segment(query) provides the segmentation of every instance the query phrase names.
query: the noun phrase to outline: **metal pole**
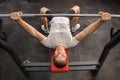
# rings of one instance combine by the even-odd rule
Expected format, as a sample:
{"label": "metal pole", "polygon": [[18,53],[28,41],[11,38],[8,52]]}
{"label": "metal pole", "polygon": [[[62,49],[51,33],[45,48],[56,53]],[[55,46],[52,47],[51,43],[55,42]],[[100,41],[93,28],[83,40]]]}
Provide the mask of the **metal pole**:
{"label": "metal pole", "polygon": [[16,54],[13,48],[10,47],[8,43],[7,43],[1,39],[0,40],[0,47],[9,53],[9,54],[15,62],[19,68],[26,77],[28,80],[32,80],[32,79],[29,73],[25,71],[24,72],[24,67],[21,67],[22,62],[21,61],[17,55]]}
{"label": "metal pole", "polygon": [[[69,62],[69,66],[89,66],[98,65],[100,64],[96,61],[76,61],[74,62]],[[32,63],[34,62],[30,63],[23,63],[22,66],[27,67],[50,67],[50,62],[40,62],[34,63],[36,62]]]}
{"label": "metal pole", "polygon": [[[23,14],[20,16],[25,17],[32,17],[45,16],[55,16],[53,17],[59,16],[60,17],[65,16],[69,16],[82,17],[100,17],[100,15],[98,14]],[[10,17],[10,14],[0,14],[0,17]],[[120,15],[116,14],[112,14],[112,17],[120,17]]]}
{"label": "metal pole", "polygon": [[96,66],[98,70],[94,71],[92,71],[93,75],[96,76],[100,70],[104,62],[109,54],[110,50],[117,45],[120,41],[120,32],[115,35],[114,36],[105,46],[98,61],[98,62],[101,64]]}
{"label": "metal pole", "polygon": [[110,35],[110,37],[111,39],[120,32],[120,29],[118,29],[114,34],[113,31],[114,33],[114,28],[111,28]]}

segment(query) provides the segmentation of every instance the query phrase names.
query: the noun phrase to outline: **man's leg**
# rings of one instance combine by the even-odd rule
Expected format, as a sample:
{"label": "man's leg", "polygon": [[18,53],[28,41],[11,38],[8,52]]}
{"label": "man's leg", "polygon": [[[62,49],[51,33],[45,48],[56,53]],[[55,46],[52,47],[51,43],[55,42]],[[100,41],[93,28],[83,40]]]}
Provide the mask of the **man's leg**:
{"label": "man's leg", "polygon": [[[49,31],[48,26],[48,21],[47,17],[41,17],[41,19],[45,29],[47,30],[45,31]],[[49,9],[45,7],[42,7],[40,10],[40,14],[46,14],[46,13]]]}
{"label": "man's leg", "polygon": [[[75,5],[75,7],[74,5],[71,9],[76,13],[74,14],[80,14],[80,7]],[[73,17],[72,22],[72,27],[75,27],[78,22],[79,18],[80,17]]]}
{"label": "man's leg", "polygon": [[[80,24],[78,24],[79,17],[73,17],[71,22],[72,28],[72,32],[74,32],[78,29],[80,28]],[[80,7],[76,5],[74,6],[70,9],[74,11],[74,14],[80,14]]]}

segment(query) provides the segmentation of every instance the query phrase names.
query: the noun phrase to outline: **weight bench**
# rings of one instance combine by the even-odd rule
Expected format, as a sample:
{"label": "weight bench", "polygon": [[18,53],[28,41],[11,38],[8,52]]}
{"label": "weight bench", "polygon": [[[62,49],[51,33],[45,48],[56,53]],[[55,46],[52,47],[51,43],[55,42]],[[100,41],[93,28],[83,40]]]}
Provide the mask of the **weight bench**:
{"label": "weight bench", "polygon": [[[61,68],[57,68],[54,64],[53,60],[54,52],[56,50],[52,49],[51,56],[51,62],[46,62],[42,63],[44,62],[32,63],[34,62],[30,63],[32,62],[28,63],[24,62],[21,66],[25,67],[25,71],[32,72],[36,71],[35,72],[47,71],[56,72],[54,73],[62,72],[75,71],[90,70],[97,70],[96,65],[98,65],[100,64],[96,61],[83,61],[69,62],[67,58],[67,65],[65,67]],[[65,49],[67,56],[68,54],[68,49]]]}

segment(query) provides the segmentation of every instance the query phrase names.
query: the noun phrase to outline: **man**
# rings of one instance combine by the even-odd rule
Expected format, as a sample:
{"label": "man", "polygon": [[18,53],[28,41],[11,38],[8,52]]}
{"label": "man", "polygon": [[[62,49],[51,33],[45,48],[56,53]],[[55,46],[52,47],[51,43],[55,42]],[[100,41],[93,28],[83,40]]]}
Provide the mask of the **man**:
{"label": "man", "polygon": [[[101,16],[101,18],[100,18],[96,21],[90,25],[73,37],[71,34],[70,29],[70,22],[72,27],[72,32],[75,32],[78,28],[79,30],[80,25],[78,23],[77,25],[79,17],[51,17],[53,16],[49,17],[41,17],[43,24],[41,28],[46,32],[50,34],[46,37],[35,29],[35,28],[30,25],[23,20],[20,16],[22,13],[20,12],[14,12],[12,13],[11,14],[11,19],[15,20],[18,24],[20,24],[23,29],[35,38],[39,40],[42,44],[50,48],[54,48],[55,50],[54,59],[54,63],[56,66],[57,67],[61,68],[65,66],[66,64],[66,62],[67,56],[65,52],[65,48],[73,47],[75,46],[82,40],[91,34],[97,29],[106,21],[111,19],[111,14],[110,14],[106,12],[99,12],[99,13]],[[69,11],[68,11],[64,13],[71,14],[79,14],[80,12],[80,7],[76,5],[72,7]],[[47,8],[44,7],[40,9],[40,13],[43,14],[52,14],[53,12]],[[49,22],[50,27],[50,31],[48,27],[48,22]]]}

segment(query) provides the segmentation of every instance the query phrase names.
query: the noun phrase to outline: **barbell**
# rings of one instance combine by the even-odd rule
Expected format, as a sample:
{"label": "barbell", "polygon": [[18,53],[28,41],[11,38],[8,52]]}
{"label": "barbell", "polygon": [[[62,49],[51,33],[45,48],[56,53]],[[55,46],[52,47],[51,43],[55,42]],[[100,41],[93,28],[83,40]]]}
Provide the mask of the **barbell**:
{"label": "barbell", "polygon": [[[59,16],[60,17],[65,16],[70,17],[68,16],[81,17],[100,17],[100,15],[98,14],[23,14],[20,16],[25,17],[32,17],[45,16],[51,16],[58,17]],[[0,17],[10,17],[10,14],[0,14]],[[116,14],[111,14],[112,17],[120,17],[120,15]]]}

